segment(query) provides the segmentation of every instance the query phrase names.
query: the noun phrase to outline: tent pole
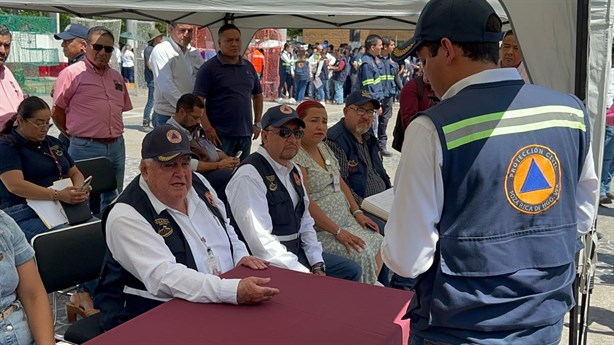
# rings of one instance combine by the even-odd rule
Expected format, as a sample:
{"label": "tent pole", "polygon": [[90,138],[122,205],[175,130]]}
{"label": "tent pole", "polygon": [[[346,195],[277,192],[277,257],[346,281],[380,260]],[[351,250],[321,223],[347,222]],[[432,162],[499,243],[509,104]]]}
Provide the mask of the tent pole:
{"label": "tent pole", "polygon": [[577,4],[576,23],[577,21],[576,44],[575,89],[574,94],[580,99],[584,101],[586,100],[586,91],[588,55],[589,18],[590,14],[589,7],[590,0],[578,0]]}

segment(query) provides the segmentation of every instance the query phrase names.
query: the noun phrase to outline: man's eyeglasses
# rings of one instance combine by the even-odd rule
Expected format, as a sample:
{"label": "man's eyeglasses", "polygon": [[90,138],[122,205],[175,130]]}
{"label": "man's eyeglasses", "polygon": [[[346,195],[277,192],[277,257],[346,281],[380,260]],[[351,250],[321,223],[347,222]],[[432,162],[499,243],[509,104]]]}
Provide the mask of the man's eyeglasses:
{"label": "man's eyeglasses", "polygon": [[349,107],[347,108],[351,109],[356,112],[357,115],[362,116],[368,115],[371,116],[375,114],[377,112],[374,110],[369,110],[359,107]]}
{"label": "man's eyeglasses", "polygon": [[112,46],[108,46],[100,44],[91,44],[91,45],[95,51],[99,51],[103,49],[104,47],[104,51],[107,53],[112,53],[114,49],[114,47]]}
{"label": "man's eyeglasses", "polygon": [[38,124],[34,122],[29,119],[26,119],[26,121],[40,130],[45,129],[49,129],[53,124],[49,122],[44,123],[40,124]]}
{"label": "man's eyeglasses", "polygon": [[297,129],[293,130],[286,128],[282,127],[277,130],[278,131],[269,129],[266,131],[272,132],[276,134],[285,139],[289,138],[293,133],[296,139],[300,139],[303,137],[304,133],[305,132],[301,129]]}

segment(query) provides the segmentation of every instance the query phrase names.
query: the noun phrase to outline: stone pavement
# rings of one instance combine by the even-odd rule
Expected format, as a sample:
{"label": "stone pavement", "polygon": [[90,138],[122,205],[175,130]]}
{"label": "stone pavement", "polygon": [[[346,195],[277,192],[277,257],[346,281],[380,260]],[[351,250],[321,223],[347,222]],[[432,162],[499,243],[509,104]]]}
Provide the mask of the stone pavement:
{"label": "stone pavement", "polygon": [[[610,205],[607,207],[600,207],[597,225],[599,235],[598,262],[593,293],[591,297],[588,327],[588,344],[595,345],[604,345],[614,344],[614,206]],[[144,105],[147,97],[141,96],[131,96],[134,110],[124,113],[126,153],[126,159],[125,186],[139,173],[138,168],[140,157],[141,142],[146,133],[142,129],[142,114]],[[389,150],[394,153],[392,157],[386,157],[383,163],[393,182],[396,170],[401,154],[389,148]],[[335,124],[343,115],[341,105],[326,105],[329,118],[329,126]],[[58,329],[62,334],[66,326],[64,312],[59,315]],[[561,344],[568,344],[568,322],[566,321],[562,337]],[[389,122],[388,134],[391,142],[394,123],[394,118]],[[265,110],[278,104],[265,101]],[[261,139],[258,139],[251,148],[254,152]],[[57,134],[57,129],[53,128],[50,132],[53,136]],[[396,114],[399,104],[395,104],[393,113]],[[50,105],[51,98],[43,97]],[[62,309],[64,304],[60,303]],[[66,301],[66,297],[62,301]]]}

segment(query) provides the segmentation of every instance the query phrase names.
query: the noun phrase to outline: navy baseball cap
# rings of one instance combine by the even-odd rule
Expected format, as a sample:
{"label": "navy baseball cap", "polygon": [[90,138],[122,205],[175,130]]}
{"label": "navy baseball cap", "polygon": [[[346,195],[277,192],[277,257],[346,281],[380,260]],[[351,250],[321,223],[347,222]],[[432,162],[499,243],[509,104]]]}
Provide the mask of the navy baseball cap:
{"label": "navy baseball cap", "polygon": [[189,155],[194,158],[199,159],[199,156],[190,150],[190,142],[187,136],[175,127],[171,125],[166,124],[164,125],[158,126],[146,135],[142,143],[141,156],[143,159],[152,158],[159,162],[166,163],[171,162],[180,157],[185,155]]}
{"label": "navy baseball cap", "polygon": [[491,5],[485,0],[431,0],[425,6],[419,17],[413,37],[404,43],[396,47],[391,54],[393,60],[400,62],[410,55],[415,56],[418,48],[425,41],[436,42],[445,37],[456,43],[495,43],[501,41],[504,33],[486,32],[487,19],[492,15],[497,15]]}
{"label": "navy baseball cap", "polygon": [[262,118],[261,124],[263,129],[267,128],[269,126],[280,127],[291,121],[295,121],[301,126],[299,127],[305,128],[305,124],[303,120],[299,117],[296,111],[292,108],[286,105],[280,105],[268,109],[265,113]]}
{"label": "navy baseball cap", "polygon": [[369,92],[365,90],[356,90],[348,95],[346,98],[345,103],[346,106],[352,105],[356,105],[358,106],[363,105],[369,102],[373,104],[374,109],[380,109],[380,103],[377,99],[372,98]]}
{"label": "navy baseball cap", "polygon": [[67,25],[63,32],[54,35],[55,40],[68,40],[72,39],[77,38],[87,39],[89,28],[85,27],[86,26],[79,24],[74,23]]}

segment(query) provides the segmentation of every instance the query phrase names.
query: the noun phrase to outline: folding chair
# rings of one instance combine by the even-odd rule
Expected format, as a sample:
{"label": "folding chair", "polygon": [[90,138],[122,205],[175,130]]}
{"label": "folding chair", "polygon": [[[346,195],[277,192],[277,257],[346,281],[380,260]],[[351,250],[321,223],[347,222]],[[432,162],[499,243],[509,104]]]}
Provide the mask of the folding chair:
{"label": "folding chair", "polygon": [[[54,324],[56,320],[55,312],[57,307],[56,292],[99,277],[106,249],[105,242],[100,220],[39,234],[34,237],[31,242],[35,252],[35,258],[40,276],[47,292],[53,294]],[[65,340],[78,344],[88,340],[103,332],[98,324],[99,313],[78,321],[70,326],[64,336]]]}
{"label": "folding chair", "polygon": [[92,180],[91,185],[92,189],[90,193],[90,210],[97,216],[100,212],[100,194],[113,191],[117,188],[117,183],[111,161],[107,158],[102,156],[93,158],[80,160],[75,161],[75,164],[85,178],[92,176]]}

